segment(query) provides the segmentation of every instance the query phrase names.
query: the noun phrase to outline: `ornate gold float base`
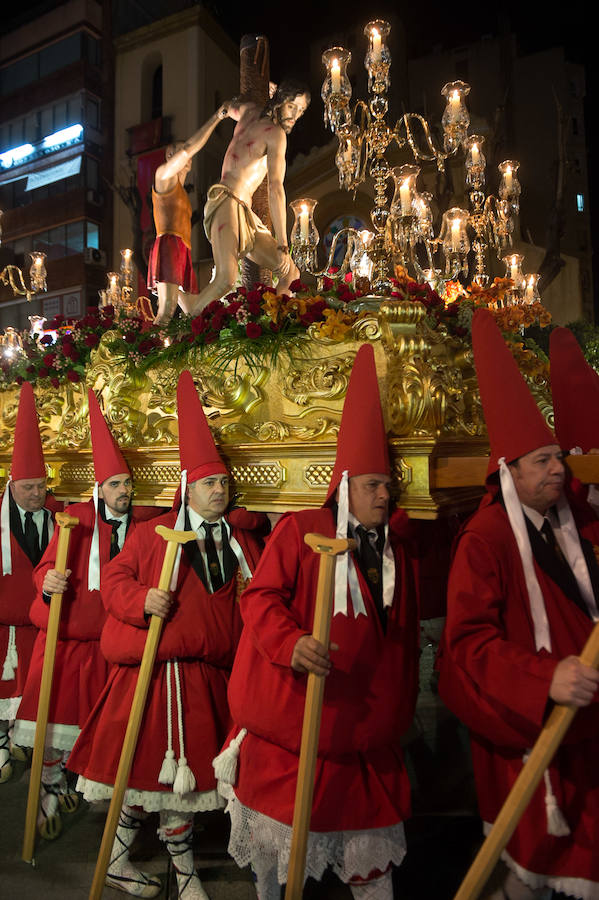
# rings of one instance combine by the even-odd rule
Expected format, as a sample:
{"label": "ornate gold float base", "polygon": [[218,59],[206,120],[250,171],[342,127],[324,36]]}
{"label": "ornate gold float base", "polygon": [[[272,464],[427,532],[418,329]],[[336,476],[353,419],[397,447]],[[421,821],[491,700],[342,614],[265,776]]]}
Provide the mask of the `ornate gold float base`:
{"label": "ornate gold float base", "polygon": [[[482,491],[479,473],[468,487],[448,487],[435,475],[445,458],[484,456],[487,446],[469,343],[430,326],[422,303],[386,299],[378,309],[358,321],[342,342],[312,336],[300,354],[279,356],[275,365],[251,369],[241,363],[223,372],[214,367],[209,358],[191,354],[186,364],[192,373],[217,443],[229,466],[239,501],[252,509],[277,512],[322,504],[334,461],[342,407],[355,355],[361,343],[372,342],[392,457],[394,487],[401,505],[414,517],[428,519],[472,508]],[[39,385],[35,388],[42,436],[51,485],[58,497],[73,500],[91,495],[94,477],[90,446],[86,388],[95,389],[107,420],[133,471],[137,503],[169,505],[179,482],[178,443],[175,395],[179,368],[164,364],[146,372],[128,367],[125,360],[111,356],[105,344],[111,338],[106,334],[93,358],[84,384],[68,384],[57,391]],[[9,470],[18,393],[16,389],[0,393],[0,467]]]}

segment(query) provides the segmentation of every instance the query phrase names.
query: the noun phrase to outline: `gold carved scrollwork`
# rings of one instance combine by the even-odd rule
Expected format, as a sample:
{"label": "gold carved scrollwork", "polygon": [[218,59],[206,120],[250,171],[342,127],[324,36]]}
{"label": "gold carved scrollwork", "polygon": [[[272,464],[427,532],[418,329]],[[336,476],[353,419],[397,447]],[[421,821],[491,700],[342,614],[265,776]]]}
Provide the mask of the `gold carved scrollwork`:
{"label": "gold carved scrollwork", "polygon": [[12,449],[13,437],[19,401],[19,394],[16,390],[5,402],[2,409],[2,428],[0,431],[0,449]]}
{"label": "gold carved scrollwork", "polygon": [[282,391],[285,397],[300,406],[306,406],[316,400],[321,401],[342,398],[346,392],[356,352],[352,351],[339,356],[327,358],[323,360],[309,360],[295,361],[295,368],[291,368],[284,379],[282,387]]}
{"label": "gold carved scrollwork", "polygon": [[240,422],[228,424],[216,429],[216,435],[219,441],[224,444],[230,444],[249,440],[264,443],[273,443],[283,441],[288,438],[295,438],[302,441],[311,441],[324,436],[336,435],[339,429],[339,422],[325,416],[320,416],[311,423],[302,425],[279,421],[269,421],[250,424]]}
{"label": "gold carved scrollwork", "polygon": [[476,384],[468,356],[460,342],[441,330],[433,330],[427,325],[425,307],[420,302],[388,300],[381,304],[381,328],[382,340],[388,363],[387,382],[387,407],[393,433],[400,435],[414,434],[436,436],[443,434],[479,434],[480,420]]}
{"label": "gold carved scrollwork", "polygon": [[380,339],[381,335],[381,324],[378,316],[374,315],[369,315],[356,321],[352,327],[352,334],[355,340],[362,342],[369,341],[374,341]]}

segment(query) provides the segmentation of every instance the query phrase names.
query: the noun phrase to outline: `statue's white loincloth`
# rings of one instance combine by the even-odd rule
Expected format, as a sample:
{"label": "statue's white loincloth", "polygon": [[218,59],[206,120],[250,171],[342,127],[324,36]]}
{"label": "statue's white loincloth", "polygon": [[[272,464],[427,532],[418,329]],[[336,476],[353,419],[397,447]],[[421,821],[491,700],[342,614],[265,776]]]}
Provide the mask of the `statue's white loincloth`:
{"label": "statue's white loincloth", "polygon": [[263,233],[272,237],[271,233],[248,205],[234,194],[225,184],[215,184],[208,189],[207,200],[204,209],[204,227],[207,238],[212,244],[211,232],[214,216],[216,212],[225,201],[230,200],[235,201],[235,208],[237,212],[237,223],[239,239],[239,248],[238,253],[239,257],[244,257],[253,250],[257,233]]}

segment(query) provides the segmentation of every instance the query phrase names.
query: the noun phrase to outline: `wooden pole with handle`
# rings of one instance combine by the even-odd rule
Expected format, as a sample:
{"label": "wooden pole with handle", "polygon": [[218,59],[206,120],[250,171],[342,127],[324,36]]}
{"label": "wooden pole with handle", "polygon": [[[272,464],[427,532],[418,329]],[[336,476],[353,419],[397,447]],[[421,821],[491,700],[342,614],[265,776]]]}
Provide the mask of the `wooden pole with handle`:
{"label": "wooden pole with handle", "polygon": [[[326,678],[309,672],[307,682],[292,830],[292,839],[285,900],[301,900],[303,891],[307,846],[311,814],[321,715],[325,683]],[[314,552],[320,553],[319,570],[312,636],[328,649],[332,612],[335,563],[335,556],[355,548],[355,540],[332,538],[316,534],[306,534],[304,539]]]}
{"label": "wooden pole with handle", "polygon": [[[577,706],[556,705],[553,709],[495,821],[453,900],[476,900],[505,847],[509,841],[535,790],[558,748],[577,711]],[[599,622],[594,627],[579,658],[581,662],[595,669],[599,668]]]}
{"label": "wooden pole with handle", "polygon": [[[152,615],[141,661],[130,713],[101,844],[89,896],[90,900],[99,900],[103,890],[121,809],[132,765],[148,693],[150,681],[163,625],[163,619],[156,615]],[[177,531],[158,525],[155,530],[167,543],[158,588],[164,591],[169,590],[177,552],[179,545],[196,539],[195,531]]]}
{"label": "wooden pole with handle", "polygon": [[[38,704],[26,813],[22,857],[25,862],[35,865],[34,855],[35,835],[44,752],[49,712],[57,642],[62,602],[62,593],[54,593],[51,598],[45,644],[43,664]],[[55,515],[59,530],[55,569],[62,574],[66,571],[68,552],[71,530],[79,524],[79,520],[63,512]]]}

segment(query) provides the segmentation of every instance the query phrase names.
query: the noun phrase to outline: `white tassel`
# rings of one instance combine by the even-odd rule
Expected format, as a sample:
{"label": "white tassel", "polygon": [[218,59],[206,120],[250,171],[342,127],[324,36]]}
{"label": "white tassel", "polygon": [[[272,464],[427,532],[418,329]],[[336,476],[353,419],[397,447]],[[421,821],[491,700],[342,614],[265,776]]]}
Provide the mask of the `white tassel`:
{"label": "white tassel", "polygon": [[547,821],[547,834],[558,837],[570,835],[571,831],[567,823],[563,814],[558,805],[556,797],[553,792],[548,768],[544,771],[545,791],[545,798]]}
{"label": "white tassel", "polygon": [[166,752],[158,778],[159,783],[164,784],[174,784],[177,773],[177,764],[175,760],[175,755],[173,750],[169,748]]}
{"label": "white tassel", "polygon": [[15,626],[10,625],[9,628],[9,635],[6,656],[4,661],[1,680],[4,681],[9,681],[15,679],[16,670],[18,663],[18,658],[16,644],[16,639]]}
{"label": "white tassel", "polygon": [[182,795],[193,791],[196,786],[196,780],[192,771],[187,764],[185,753],[181,691],[178,662],[175,658],[173,665],[175,680],[177,708],[180,757],[178,761],[177,773],[173,785],[173,792]]}
{"label": "white tassel", "polygon": [[158,778],[159,783],[164,784],[173,784],[177,773],[177,765],[175,761],[175,756],[172,743],[172,723],[171,719],[172,711],[171,682],[171,662],[167,660],[166,667],[167,709],[167,749]]}
{"label": "white tassel", "polygon": [[173,792],[182,795],[193,791],[196,786],[196,780],[191,770],[187,764],[187,758],[183,756],[178,759],[178,765],[176,777],[173,786]]}
{"label": "white tassel", "polygon": [[212,764],[214,769],[216,780],[230,785],[234,785],[236,779],[238,758],[240,753],[240,746],[247,733],[246,729],[242,728],[236,737],[232,739],[227,747],[218,755],[213,759]]}

